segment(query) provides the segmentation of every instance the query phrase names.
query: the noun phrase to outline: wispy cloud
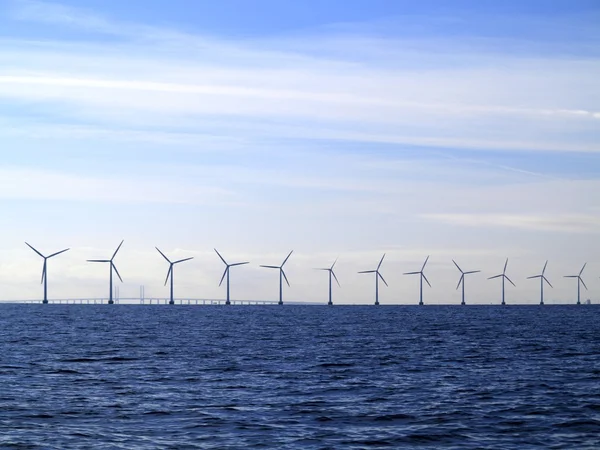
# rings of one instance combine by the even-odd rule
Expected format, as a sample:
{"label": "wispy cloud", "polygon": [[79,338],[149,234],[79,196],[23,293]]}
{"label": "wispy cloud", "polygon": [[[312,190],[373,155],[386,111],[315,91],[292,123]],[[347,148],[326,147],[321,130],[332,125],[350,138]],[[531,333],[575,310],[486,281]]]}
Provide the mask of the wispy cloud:
{"label": "wispy cloud", "polygon": [[[600,61],[592,56],[575,60],[558,56],[532,57],[496,53],[493,67],[480,50],[468,55],[455,38],[434,48],[427,43],[380,38],[379,57],[363,61],[343,57],[351,54],[362,36],[336,36],[337,47],[347,50],[331,56],[306,48],[284,47],[281,42],[257,41],[240,42],[216,37],[196,36],[171,30],[119,22],[56,4],[28,1],[16,3],[15,17],[121,36],[122,42],[118,46],[100,41],[74,44],[49,40],[43,43],[5,41],[0,54],[5,69],[0,71],[0,96],[11,102],[54,106],[62,117],[84,117],[89,122],[103,121],[121,129],[142,120],[170,132],[166,124],[220,120],[229,121],[239,137],[251,130],[255,134],[294,138],[300,135],[320,139],[389,143],[446,148],[466,147],[475,149],[598,152],[600,148],[590,136],[600,126],[597,96],[592,88],[600,77]],[[467,61],[459,66],[443,60],[436,64],[438,53],[453,54]],[[409,55],[411,64],[390,67],[384,61]],[[372,38],[363,36],[365,46],[372,47]]]}
{"label": "wispy cloud", "polygon": [[513,228],[531,231],[545,231],[571,233],[596,233],[600,232],[600,215],[583,215],[562,214],[557,216],[553,215],[502,214],[476,214],[426,214],[422,215],[423,218],[440,222],[452,225],[471,227],[488,227]]}

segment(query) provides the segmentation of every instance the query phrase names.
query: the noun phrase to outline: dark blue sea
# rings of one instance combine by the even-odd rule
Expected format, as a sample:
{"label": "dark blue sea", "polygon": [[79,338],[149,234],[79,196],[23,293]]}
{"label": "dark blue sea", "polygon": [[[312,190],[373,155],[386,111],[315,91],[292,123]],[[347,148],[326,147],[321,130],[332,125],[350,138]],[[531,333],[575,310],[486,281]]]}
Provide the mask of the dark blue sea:
{"label": "dark blue sea", "polygon": [[244,306],[4,305],[0,305],[0,447],[20,449],[49,448],[171,449],[206,448],[357,448],[483,448],[490,449],[555,448],[600,449],[600,307],[590,306],[345,307],[305,306]]}

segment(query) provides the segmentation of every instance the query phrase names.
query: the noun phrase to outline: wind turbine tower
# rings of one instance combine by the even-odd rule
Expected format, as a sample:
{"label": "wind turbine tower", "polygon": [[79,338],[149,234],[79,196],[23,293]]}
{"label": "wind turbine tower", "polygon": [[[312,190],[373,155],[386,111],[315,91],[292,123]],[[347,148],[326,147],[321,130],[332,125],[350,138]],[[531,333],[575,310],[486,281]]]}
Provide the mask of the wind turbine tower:
{"label": "wind turbine tower", "polygon": [[284,260],[283,263],[279,266],[262,265],[259,267],[274,269],[279,269],[279,305],[283,305],[283,279],[285,278],[286,283],[290,286],[290,284],[284,271],[283,268],[285,264],[288,260],[293,252],[293,249],[287,256]]}
{"label": "wind turbine tower", "polygon": [[332,300],[332,277],[334,278],[338,285],[339,286],[341,285],[340,284],[335,274],[334,270],[333,270],[336,263],[337,263],[337,259],[336,259],[330,268],[326,268],[314,269],[316,270],[327,271],[329,275],[329,296],[328,305],[331,306],[333,305]]}
{"label": "wind turbine tower", "polygon": [[406,275],[420,275],[420,297],[419,304],[421,307],[424,303],[423,302],[423,280],[425,280],[431,289],[431,285],[426,277],[424,273],[424,270],[429,258],[429,256],[428,256],[425,261],[420,271],[405,273],[403,274]]}
{"label": "wind turbine tower", "polygon": [[461,273],[461,277],[460,278],[456,289],[458,290],[458,289],[462,284],[462,298],[461,305],[465,305],[465,275],[467,275],[481,272],[480,270],[464,272],[454,260],[452,260],[454,264]]}
{"label": "wind turbine tower", "polygon": [[69,250],[70,249],[65,249],[47,256],[45,256],[28,243],[25,242],[27,246],[31,248],[37,254],[44,259],[42,274],[41,282],[43,283],[44,287],[44,295],[43,304],[48,304],[47,293],[47,260]]}
{"label": "wind turbine tower", "polygon": [[123,281],[113,261],[121,247],[124,241],[123,239],[109,260],[88,260],[88,262],[101,263],[109,263],[109,303],[110,305],[114,304],[113,295],[113,269],[116,274],[121,282]]}
{"label": "wind turbine tower", "polygon": [[193,259],[193,257],[191,257],[171,262],[159,248],[155,247],[156,249],[170,265],[165,282],[165,286],[170,279],[170,298],[169,305],[175,305],[174,298],[174,283],[173,279],[174,271],[174,265]]}
{"label": "wind turbine tower", "polygon": [[222,277],[220,281],[219,286],[221,286],[225,277],[227,277],[226,285],[227,289],[227,294],[226,305],[230,305],[230,268],[233,267],[242,265],[249,264],[249,262],[243,262],[228,264],[218,251],[217,251],[215,247],[215,251],[221,260],[222,260],[226,267]]}
{"label": "wind turbine tower", "polygon": [[508,280],[512,285],[516,287],[516,285],[510,279],[506,274],[506,271],[508,262],[508,258],[507,257],[502,274],[497,275],[492,277],[487,278],[489,279],[502,278],[502,305],[505,305],[505,280]]}
{"label": "wind turbine tower", "polygon": [[587,291],[588,289],[583,280],[581,276],[587,264],[588,263],[585,263],[580,271],[578,275],[576,275],[564,276],[567,278],[575,278],[578,280],[577,289],[577,305],[581,305],[580,298],[580,288],[582,284],[584,286]]}
{"label": "wind turbine tower", "polygon": [[539,278],[540,280],[540,291],[541,295],[540,300],[540,305],[544,305],[544,282],[546,282],[552,289],[553,287],[550,282],[549,282],[545,276],[545,272],[548,262],[547,260],[544,265],[543,269],[540,275],[531,276],[526,279],[532,279]]}
{"label": "wind turbine tower", "polygon": [[387,282],[385,280],[379,271],[379,270],[386,255],[387,254],[384,254],[381,259],[376,269],[374,270],[365,271],[357,272],[363,274],[374,273],[376,282],[375,285],[376,289],[375,290],[375,306],[379,306],[378,294],[379,292],[379,281],[380,277],[381,279],[386,286],[388,286]]}

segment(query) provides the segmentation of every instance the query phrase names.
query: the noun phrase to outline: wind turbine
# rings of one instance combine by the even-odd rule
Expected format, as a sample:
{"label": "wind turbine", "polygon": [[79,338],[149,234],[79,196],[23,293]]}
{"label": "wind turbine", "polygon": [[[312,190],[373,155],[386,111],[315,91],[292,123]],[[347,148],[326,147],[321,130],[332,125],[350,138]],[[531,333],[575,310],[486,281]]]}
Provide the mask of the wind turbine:
{"label": "wind turbine", "polygon": [[452,260],[454,264],[461,273],[461,277],[460,278],[456,289],[458,290],[462,283],[462,300],[461,305],[465,305],[465,275],[467,275],[481,272],[480,270],[464,272],[454,260]]}
{"label": "wind turbine", "polygon": [[337,259],[336,259],[330,268],[324,268],[316,269],[314,270],[327,271],[329,274],[329,298],[328,305],[331,306],[333,305],[332,300],[332,277],[335,278],[335,279],[339,287],[341,285],[340,284],[337,278],[333,269],[337,261]]}
{"label": "wind turbine", "polygon": [[507,257],[502,274],[497,275],[492,277],[487,278],[489,279],[502,278],[502,305],[505,305],[505,280],[508,280],[512,285],[516,287],[516,285],[510,279],[506,274],[506,271],[508,262],[508,258]]}
{"label": "wind turbine", "polygon": [[567,278],[577,278],[578,282],[577,289],[577,305],[580,305],[580,287],[582,283],[586,290],[588,290],[588,289],[583,280],[581,276],[587,264],[588,263],[585,263],[580,271],[578,275],[576,275],[564,276]]}
{"label": "wind turbine", "polygon": [[193,257],[183,259],[172,262],[159,250],[157,246],[156,249],[170,265],[165,282],[165,286],[170,279],[170,298],[169,305],[175,305],[173,292],[174,291],[174,287],[173,274],[175,265],[193,259]]}
{"label": "wind turbine", "polygon": [[532,276],[531,276],[526,279],[531,279],[540,278],[541,297],[540,304],[540,305],[544,305],[544,280],[552,289],[553,287],[550,282],[549,282],[545,276],[545,272],[548,262],[547,260],[540,275]]}
{"label": "wind turbine", "polygon": [[70,249],[65,249],[47,256],[45,256],[28,243],[25,242],[28,247],[29,247],[41,257],[44,259],[41,282],[44,284],[44,295],[43,304],[48,304],[47,295],[47,260],[53,257],[65,252]]}
{"label": "wind turbine", "polygon": [[387,282],[385,280],[379,271],[379,270],[386,255],[387,254],[384,254],[381,259],[376,269],[374,270],[357,272],[362,274],[369,273],[375,273],[376,284],[375,299],[375,305],[378,306],[379,304],[378,298],[379,288],[379,277],[383,281],[386,286],[388,286]]}
{"label": "wind turbine", "polygon": [[279,270],[279,305],[283,305],[283,278],[285,278],[286,283],[290,286],[289,282],[285,273],[283,267],[293,252],[293,249],[287,256],[284,260],[281,266],[260,265],[260,267],[266,268],[277,269]]}
{"label": "wind turbine", "polygon": [[431,288],[431,285],[426,277],[424,273],[424,270],[429,258],[429,256],[428,255],[420,271],[405,273],[403,274],[406,275],[420,275],[420,298],[419,305],[423,305],[423,278],[427,283]]}
{"label": "wind turbine", "polygon": [[109,260],[87,260],[88,262],[103,263],[109,263],[109,300],[108,304],[114,304],[113,297],[113,269],[122,283],[123,281],[113,261],[121,247],[124,241],[123,239]]}
{"label": "wind turbine", "polygon": [[230,268],[236,266],[242,265],[249,264],[249,262],[243,262],[228,264],[218,251],[217,251],[215,247],[215,251],[221,260],[222,260],[226,267],[222,277],[220,281],[219,286],[221,286],[226,275],[227,277],[227,294],[226,305],[230,305]]}

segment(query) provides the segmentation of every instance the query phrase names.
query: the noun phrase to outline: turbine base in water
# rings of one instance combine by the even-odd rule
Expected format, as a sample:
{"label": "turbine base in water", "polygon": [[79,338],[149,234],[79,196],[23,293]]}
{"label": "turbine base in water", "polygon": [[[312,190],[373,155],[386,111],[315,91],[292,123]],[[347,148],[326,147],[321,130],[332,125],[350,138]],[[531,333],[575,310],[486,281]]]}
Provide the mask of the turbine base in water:
{"label": "turbine base in water", "polygon": [[109,304],[111,305],[114,304],[114,300],[109,300],[108,303]]}

